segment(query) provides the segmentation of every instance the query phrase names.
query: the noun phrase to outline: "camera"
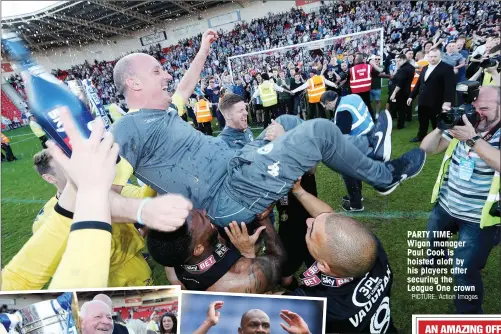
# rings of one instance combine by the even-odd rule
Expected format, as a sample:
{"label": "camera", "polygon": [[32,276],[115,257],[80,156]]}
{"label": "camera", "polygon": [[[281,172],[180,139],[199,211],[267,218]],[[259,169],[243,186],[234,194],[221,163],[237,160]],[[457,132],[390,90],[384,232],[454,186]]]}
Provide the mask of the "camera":
{"label": "camera", "polygon": [[500,63],[501,57],[500,55],[496,55],[496,56],[488,58],[484,60],[480,63],[480,66],[483,68],[488,68],[493,67]]}
{"label": "camera", "polygon": [[465,114],[473,127],[476,127],[480,121],[480,117],[472,103],[478,98],[480,83],[475,81],[464,81],[457,84],[456,89],[457,92],[461,93],[464,102],[461,106],[451,108],[449,111],[441,113],[437,116],[439,129],[444,130],[450,129],[456,126],[463,126],[464,124],[462,117]]}

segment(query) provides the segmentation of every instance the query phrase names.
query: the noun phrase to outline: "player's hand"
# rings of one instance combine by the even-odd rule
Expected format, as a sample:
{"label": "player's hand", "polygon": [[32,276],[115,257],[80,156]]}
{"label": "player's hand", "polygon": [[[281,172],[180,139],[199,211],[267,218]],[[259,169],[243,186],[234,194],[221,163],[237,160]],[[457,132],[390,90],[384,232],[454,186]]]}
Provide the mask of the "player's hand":
{"label": "player's hand", "polygon": [[267,127],[266,134],[264,138],[266,140],[272,141],[279,137],[285,133],[283,126],[272,119],[271,124]]}
{"label": "player's hand", "polygon": [[303,318],[296,313],[286,310],[281,310],[280,317],[288,324],[280,323],[280,324],[283,329],[289,333],[294,334],[310,334],[310,331],[306,323]]}
{"label": "player's hand", "polygon": [[201,46],[199,52],[202,52],[207,55],[210,53],[210,48],[212,43],[216,41],[218,39],[218,35],[216,31],[212,29],[207,29],[202,36],[202,41]]}
{"label": "player's hand", "polygon": [[241,254],[248,258],[255,258],[255,251],[254,246],[261,233],[267,227],[261,226],[256,230],[254,234],[249,236],[247,229],[246,224],[242,222],[240,228],[237,222],[233,221],[229,226],[224,228],[225,231],[233,245],[239,250]]}
{"label": "player's hand", "polygon": [[411,106],[412,102],[412,98],[408,98],[407,101],[407,105],[410,106]]}
{"label": "player's hand", "polygon": [[220,313],[218,310],[222,308],[225,302],[221,301],[214,301],[209,305],[207,313],[207,319],[211,325],[212,326],[213,326],[217,325],[220,319]]}
{"label": "player's hand", "polygon": [[302,180],[301,176],[294,184],[292,190],[293,194],[295,192],[300,192],[304,189],[301,186],[301,178]]}
{"label": "player's hand", "polygon": [[188,216],[190,211],[193,207],[192,203],[184,197],[180,195],[170,194],[154,197],[145,204],[141,213],[141,221],[149,228],[164,232],[171,232],[176,230],[184,224]]}
{"label": "player's hand", "polygon": [[59,114],[72,148],[72,153],[71,158],[67,157],[54,141],[48,141],[48,147],[51,155],[78,188],[84,187],[94,189],[109,189],[116,175],[116,162],[119,151],[119,146],[113,140],[113,136],[110,132],[106,132],[104,126],[103,121],[99,118],[93,123],[91,135],[88,139],[83,137],[78,130],[72,117],[68,109],[64,106]]}

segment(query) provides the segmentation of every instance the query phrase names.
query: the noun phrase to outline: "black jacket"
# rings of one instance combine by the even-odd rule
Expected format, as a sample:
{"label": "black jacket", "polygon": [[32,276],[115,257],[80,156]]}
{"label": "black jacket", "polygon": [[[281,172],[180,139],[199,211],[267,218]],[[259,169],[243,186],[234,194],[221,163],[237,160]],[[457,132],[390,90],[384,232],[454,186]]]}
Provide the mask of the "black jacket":
{"label": "black jacket", "polygon": [[450,102],[453,106],[455,103],[455,74],[452,66],[441,61],[431,73],[426,81],[424,79],[429,66],[430,65],[425,66],[422,71],[414,89],[411,94],[411,98],[414,99],[419,93],[418,104],[420,106],[425,106],[435,108],[440,108],[444,102]]}
{"label": "black jacket", "polygon": [[413,66],[407,61],[396,73],[392,80],[392,84],[396,87],[397,85],[400,89],[396,96],[397,99],[406,99],[410,96],[411,90],[411,84],[414,76],[415,70],[414,66]]}

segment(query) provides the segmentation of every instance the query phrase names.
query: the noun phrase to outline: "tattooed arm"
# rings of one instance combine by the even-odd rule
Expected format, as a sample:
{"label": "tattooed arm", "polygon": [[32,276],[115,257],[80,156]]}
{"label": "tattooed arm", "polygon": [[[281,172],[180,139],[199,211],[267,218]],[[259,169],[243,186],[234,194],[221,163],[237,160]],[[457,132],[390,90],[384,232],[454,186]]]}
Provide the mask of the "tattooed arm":
{"label": "tattooed arm", "polygon": [[282,243],[268,217],[260,221],[260,224],[266,227],[265,243],[266,249],[266,254],[251,260],[247,274],[247,279],[248,285],[245,291],[247,293],[263,293],[271,290],[280,279],[281,277],[283,265],[286,259],[285,251]]}

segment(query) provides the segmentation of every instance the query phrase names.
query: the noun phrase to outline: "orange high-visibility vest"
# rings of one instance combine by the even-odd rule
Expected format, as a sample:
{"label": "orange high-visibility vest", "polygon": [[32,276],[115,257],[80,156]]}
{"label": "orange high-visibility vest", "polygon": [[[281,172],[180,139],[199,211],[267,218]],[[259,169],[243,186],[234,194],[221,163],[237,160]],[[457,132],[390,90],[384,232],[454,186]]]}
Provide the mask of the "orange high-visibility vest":
{"label": "orange high-visibility vest", "polygon": [[320,102],[321,97],[324,92],[325,92],[326,88],[325,84],[324,77],[319,75],[314,76],[308,80],[309,85],[307,90],[309,103],[316,103]]}
{"label": "orange high-visibility vest", "polygon": [[201,100],[195,104],[195,110],[196,118],[198,123],[202,123],[211,122],[212,120],[212,112],[211,114],[209,103],[205,100]]}
{"label": "orange high-visibility vest", "polygon": [[367,64],[357,64],[351,68],[350,83],[350,89],[353,94],[361,93],[370,91],[371,87],[371,72],[372,66]]}
{"label": "orange high-visibility vest", "polygon": [[10,142],[10,139],[2,133],[1,134],[1,142],[7,144],[11,143]]}
{"label": "orange high-visibility vest", "polygon": [[430,63],[426,60],[422,59],[423,60],[418,61],[414,76],[411,85],[411,91],[413,90],[417,83],[417,82],[419,79],[420,74],[423,68],[429,64]]}

